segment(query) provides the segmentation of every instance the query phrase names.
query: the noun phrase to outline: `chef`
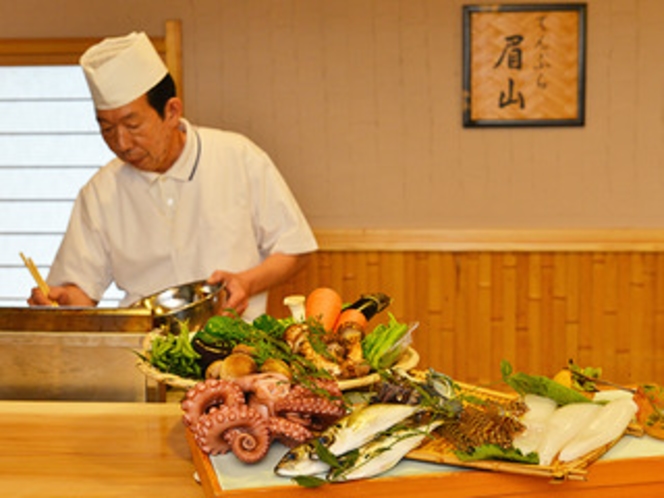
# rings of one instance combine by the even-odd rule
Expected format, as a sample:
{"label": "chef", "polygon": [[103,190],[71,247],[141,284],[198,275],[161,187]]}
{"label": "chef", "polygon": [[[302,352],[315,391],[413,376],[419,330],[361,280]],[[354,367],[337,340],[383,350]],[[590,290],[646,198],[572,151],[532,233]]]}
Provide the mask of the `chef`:
{"label": "chef", "polygon": [[125,293],[121,307],[168,287],[198,280],[207,280],[211,284],[224,282],[229,295],[225,304],[249,320],[265,312],[268,288],[284,281],[303,267],[309,254],[317,249],[316,241],[302,212],[284,180],[266,153],[245,137],[236,133],[192,125],[183,116],[183,103],[176,95],[173,79],[145,33],[132,33],[127,36],[108,38],[88,49],[80,59],[93,99],[97,119],[104,141],[117,157],[96,173],[78,194],[67,229],[47,278],[50,289],[48,297],[35,287],[28,301],[31,305],[57,304],[75,306],[95,306],[113,281]]}

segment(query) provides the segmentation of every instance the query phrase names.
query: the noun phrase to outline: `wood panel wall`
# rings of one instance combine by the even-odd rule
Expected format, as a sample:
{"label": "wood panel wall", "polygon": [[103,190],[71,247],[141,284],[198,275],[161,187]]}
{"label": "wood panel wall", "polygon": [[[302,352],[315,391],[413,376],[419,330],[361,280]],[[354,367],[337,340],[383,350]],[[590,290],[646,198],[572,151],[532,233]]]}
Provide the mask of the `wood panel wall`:
{"label": "wood panel wall", "polygon": [[304,271],[291,281],[274,290],[270,296],[269,313],[285,317],[289,312],[282,302],[284,295],[307,292],[321,284],[338,290],[347,302],[364,293],[382,290],[394,299],[389,310],[400,320],[421,322],[413,342],[421,357],[421,366],[433,367],[463,381],[488,385],[500,379],[500,361],[506,358],[519,370],[551,376],[573,358],[579,365],[602,367],[605,378],[624,383],[664,380],[664,252],[615,250],[594,251],[496,250],[471,251],[419,250],[331,250],[323,248]]}

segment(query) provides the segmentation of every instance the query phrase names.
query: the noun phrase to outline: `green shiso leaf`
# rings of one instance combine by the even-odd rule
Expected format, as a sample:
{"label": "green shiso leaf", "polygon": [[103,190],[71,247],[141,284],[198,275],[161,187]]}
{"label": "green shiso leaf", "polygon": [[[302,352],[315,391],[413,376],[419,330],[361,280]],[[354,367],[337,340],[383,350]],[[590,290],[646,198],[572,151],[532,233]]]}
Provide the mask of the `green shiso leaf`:
{"label": "green shiso leaf", "polygon": [[527,464],[539,464],[539,457],[536,452],[532,452],[525,455],[519,450],[515,448],[504,448],[498,445],[492,444],[485,444],[474,448],[471,452],[455,452],[455,455],[462,461],[466,462],[480,460],[501,460]]}

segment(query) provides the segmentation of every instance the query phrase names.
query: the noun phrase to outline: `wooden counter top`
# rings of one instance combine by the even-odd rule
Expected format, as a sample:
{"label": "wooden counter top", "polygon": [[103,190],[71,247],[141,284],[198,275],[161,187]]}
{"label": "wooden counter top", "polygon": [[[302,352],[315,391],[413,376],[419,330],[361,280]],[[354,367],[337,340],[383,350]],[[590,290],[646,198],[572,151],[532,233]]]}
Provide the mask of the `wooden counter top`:
{"label": "wooden counter top", "polygon": [[176,403],[155,404],[127,403],[0,401],[0,488],[2,496],[21,497],[121,497],[200,498],[204,496],[202,488],[194,479],[194,467],[181,420],[181,413]]}
{"label": "wooden counter top", "polygon": [[[592,464],[587,482],[553,483],[546,479],[479,471],[452,472],[408,477],[378,479],[327,486],[314,490],[292,486],[222,491],[206,457],[187,438],[177,403],[152,404],[128,403],[0,401],[0,495],[14,498],[33,497],[94,498],[101,497],[142,498],[265,497],[340,498],[350,496],[379,496],[383,498],[424,497],[489,497],[524,496],[532,497],[565,496],[620,498],[627,495],[649,497],[661,496],[664,491],[664,479],[661,475],[664,457],[609,461]],[[200,470],[203,486],[196,483],[193,477],[196,467]]]}

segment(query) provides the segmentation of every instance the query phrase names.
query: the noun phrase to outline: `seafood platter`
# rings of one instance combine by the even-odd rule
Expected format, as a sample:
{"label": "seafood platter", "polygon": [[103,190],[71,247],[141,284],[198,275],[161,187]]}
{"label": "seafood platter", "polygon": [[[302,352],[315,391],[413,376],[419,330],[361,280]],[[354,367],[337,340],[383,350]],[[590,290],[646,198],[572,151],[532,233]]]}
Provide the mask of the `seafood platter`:
{"label": "seafood platter", "polygon": [[189,444],[208,496],[217,496],[233,476],[243,476],[244,485],[317,488],[352,481],[378,480],[409,467],[423,465],[428,469],[475,469],[537,477],[558,481],[588,480],[588,468],[626,437],[642,440],[652,455],[664,456],[664,388],[658,385],[618,386],[601,378],[601,369],[578,366],[571,361],[553,378],[514,371],[508,361],[501,362],[502,389],[496,390],[465,384],[433,369],[418,368],[419,357],[410,344],[417,324],[400,322],[388,311],[388,321],[371,327],[371,319],[391,303],[384,294],[365,295],[350,305],[343,305],[339,294],[325,287],[306,296],[291,296],[284,301],[292,313],[286,320],[263,316],[249,324],[233,317],[214,317],[194,335],[184,329],[175,337],[153,336],[140,354],[139,369],[184,390],[180,405]]}

